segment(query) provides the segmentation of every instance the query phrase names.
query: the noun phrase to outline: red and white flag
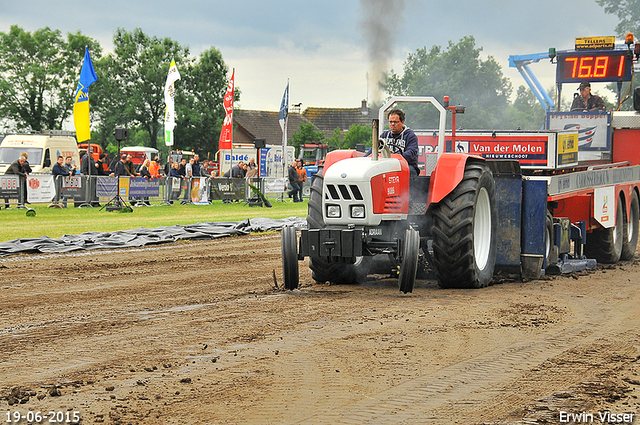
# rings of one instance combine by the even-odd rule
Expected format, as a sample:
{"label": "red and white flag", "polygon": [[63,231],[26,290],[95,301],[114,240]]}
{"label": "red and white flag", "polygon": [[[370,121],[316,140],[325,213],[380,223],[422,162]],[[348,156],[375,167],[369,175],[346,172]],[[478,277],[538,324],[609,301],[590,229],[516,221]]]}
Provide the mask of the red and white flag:
{"label": "red and white flag", "polygon": [[219,142],[219,149],[232,149],[233,110],[234,88],[234,81],[235,71],[234,69],[224,98],[223,105],[226,113],[221,132]]}

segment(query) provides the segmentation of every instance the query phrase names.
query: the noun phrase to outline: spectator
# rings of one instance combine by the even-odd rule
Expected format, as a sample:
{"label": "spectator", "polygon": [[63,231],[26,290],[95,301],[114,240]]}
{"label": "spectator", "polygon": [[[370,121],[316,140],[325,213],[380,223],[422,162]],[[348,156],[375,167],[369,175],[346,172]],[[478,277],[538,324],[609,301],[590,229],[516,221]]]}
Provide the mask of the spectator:
{"label": "spectator", "polygon": [[292,189],[288,191],[288,195],[290,198],[293,197],[293,202],[301,202],[301,200],[298,200],[298,195],[300,187],[298,181],[297,165],[297,161],[295,159],[290,166],[288,170],[288,177],[289,183]]}
{"label": "spectator", "polygon": [[54,178],[55,190],[56,192],[54,197],[52,200],[52,205],[58,205],[62,198],[62,205],[65,209],[67,206],[67,198],[62,196],[63,182],[64,177],[68,177],[73,174],[65,168],[64,163],[64,158],[60,155],[57,159],[57,163],[53,166],[52,171]]}
{"label": "spectator", "polygon": [[[170,204],[173,204],[173,200],[179,199],[181,188],[181,184],[182,176],[180,173],[180,164],[177,162],[173,162],[170,171],[169,177],[171,177],[170,182],[171,182],[170,191],[171,189],[170,196],[170,201],[169,199]],[[173,188],[175,184],[177,184],[178,190],[174,192]],[[178,179],[176,183],[176,179]]]}
{"label": "spectator", "polygon": [[180,161],[180,166],[179,171],[182,177],[184,178],[186,174],[186,166],[187,162],[186,158],[182,157]]}
{"label": "spectator", "polygon": [[255,158],[250,158],[248,165],[249,170],[250,169],[253,169],[257,168],[257,165],[255,161]]}
{"label": "spectator", "polygon": [[139,175],[136,171],[135,166],[133,162],[133,158],[131,154],[126,154],[126,160],[125,165],[127,170],[130,177],[135,177]]}
{"label": "spectator", "polygon": [[88,183],[85,190],[88,190],[87,196],[90,200],[90,204],[93,206],[98,207],[100,206],[96,191],[96,180],[94,176],[98,175],[98,165],[95,161],[91,153],[90,148],[81,159],[81,174],[88,177]]}
{"label": "spectator", "polygon": [[185,167],[185,174],[184,178],[187,180],[187,184],[186,189],[184,194],[184,198],[181,204],[186,204],[190,202],[191,191],[194,174],[194,166],[196,158],[194,157],[190,158],[188,162]]}
{"label": "spectator", "polygon": [[[21,156],[21,157],[12,163],[8,168],[5,173],[5,175],[18,175],[18,179],[21,181],[20,184],[25,187],[28,175],[25,171],[25,164],[27,160],[25,156]],[[5,209],[10,209],[8,198],[5,198]],[[25,200],[19,200],[19,206],[22,206]],[[22,193],[24,194],[24,190]]]}
{"label": "spectator", "polygon": [[164,173],[166,176],[170,176],[173,165],[174,162],[173,157],[169,156],[169,157],[166,164],[164,168]]}
{"label": "spectator", "polygon": [[109,175],[108,168],[107,163],[108,165],[108,159],[107,155],[103,152],[99,154],[99,159],[96,163],[98,173],[97,174],[101,176],[105,176]]}
{"label": "spectator", "polygon": [[192,164],[192,176],[195,177],[199,177],[201,173],[200,172],[201,164],[200,166],[199,159],[199,155],[195,153],[193,157],[194,161]]}
{"label": "spectator", "polygon": [[68,171],[70,176],[76,174],[76,166],[73,162],[73,158],[70,156],[65,157],[65,162],[64,166],[67,171]]}
{"label": "spectator", "polygon": [[202,163],[200,169],[200,176],[203,177],[209,177],[209,161],[208,159],[204,159]]}
{"label": "spectator", "polygon": [[130,176],[129,172],[126,165],[127,159],[127,155],[122,153],[120,161],[118,161],[113,169],[113,173],[110,175],[118,177],[125,176]]}
{"label": "spectator", "polygon": [[230,174],[231,178],[244,178],[245,175],[244,170],[244,163],[243,161],[239,161],[239,163],[232,167],[230,171],[232,172]]}
{"label": "spectator", "polygon": [[150,162],[149,168],[149,172],[151,176],[152,179],[159,178],[161,177],[160,170],[160,165],[159,158],[156,156],[153,161]]}
{"label": "spectator", "polygon": [[[25,179],[25,183],[26,183],[27,179],[28,179],[28,175],[32,173],[32,170],[29,164],[28,159],[28,154],[27,152],[23,152],[22,151],[21,156],[25,158],[25,162],[23,166],[23,170],[26,174]],[[28,184],[24,184],[23,187],[22,194],[23,192],[23,197],[25,204],[30,204],[30,202],[28,202],[27,193],[27,185]]]}
{"label": "spectator", "polygon": [[303,160],[299,159],[297,161],[297,169],[296,169],[298,176],[299,189],[298,198],[299,202],[303,202],[303,186],[307,179],[307,175],[306,170],[303,166],[302,161]]}
{"label": "spectator", "polygon": [[[145,159],[145,160],[140,168],[139,172],[140,176],[148,180],[152,178],[150,171],[150,166],[151,162],[149,159]],[[143,197],[142,200],[141,205],[146,206],[150,206],[149,199],[149,197]]]}
{"label": "spectator", "polygon": [[258,171],[257,167],[252,167],[249,165],[247,165],[247,166],[246,179],[254,178],[258,177]]}

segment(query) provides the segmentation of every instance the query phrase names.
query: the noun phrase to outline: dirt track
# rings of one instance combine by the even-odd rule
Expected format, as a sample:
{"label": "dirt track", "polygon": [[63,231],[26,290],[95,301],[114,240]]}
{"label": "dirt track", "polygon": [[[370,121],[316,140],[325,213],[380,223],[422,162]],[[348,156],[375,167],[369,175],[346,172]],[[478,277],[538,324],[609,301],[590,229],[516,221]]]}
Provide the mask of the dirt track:
{"label": "dirt track", "polygon": [[[601,423],[597,413],[633,414],[634,423],[639,423],[640,361],[640,265],[638,260],[580,275],[547,278],[532,282],[506,281],[482,290],[442,290],[431,280],[418,281],[412,295],[399,293],[396,281],[379,275],[361,286],[334,286],[314,284],[307,266],[301,263],[301,290],[283,291],[279,235],[266,234],[120,250],[58,255],[29,255],[0,259],[0,421],[7,422],[7,412],[79,412],[83,424],[215,424],[219,423],[390,424],[513,424],[560,423],[560,412],[593,414],[594,422]],[[279,287],[274,289],[274,270]]]}

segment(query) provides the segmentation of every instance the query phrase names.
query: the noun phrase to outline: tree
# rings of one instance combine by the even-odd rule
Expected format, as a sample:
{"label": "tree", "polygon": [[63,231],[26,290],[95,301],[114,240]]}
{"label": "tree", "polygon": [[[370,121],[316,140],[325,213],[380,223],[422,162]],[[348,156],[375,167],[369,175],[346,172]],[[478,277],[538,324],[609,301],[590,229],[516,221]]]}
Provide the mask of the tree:
{"label": "tree", "polygon": [[325,137],[323,133],[317,130],[315,126],[311,123],[300,123],[300,132],[296,131],[293,135],[291,141],[291,145],[298,149],[302,144],[310,142],[316,143],[320,143],[324,141]]}
{"label": "tree", "polygon": [[[181,73],[182,78],[180,88],[177,92],[176,109],[179,123],[175,130],[175,144],[185,149],[192,149],[203,154],[207,152],[214,153],[218,150],[218,144],[220,132],[225,115],[223,100],[228,84],[228,66],[224,63],[220,50],[212,48],[200,54],[199,59],[196,63],[187,65]],[[239,99],[240,91],[236,88],[234,95],[235,100]]]}
{"label": "tree", "polygon": [[[622,38],[626,33],[630,32],[634,34],[637,41],[640,36],[640,0],[596,0],[597,4],[604,8],[605,12],[609,14],[613,14],[617,15],[620,21],[616,28],[616,35]],[[640,86],[640,81],[635,80],[630,88],[628,83],[624,83],[622,89],[623,103],[620,109],[625,110],[633,110],[632,98],[634,89]],[[606,87],[614,93],[617,93],[617,83],[610,83]],[[606,107],[609,108],[609,103]],[[625,98],[625,92],[627,95]]]}
{"label": "tree", "polygon": [[518,128],[524,130],[535,130],[544,128],[545,120],[545,110],[540,104],[532,91],[524,86],[521,85],[518,89],[511,111],[512,116],[510,121],[511,121],[511,128]]}
{"label": "tree", "polygon": [[640,37],[640,0],[596,0],[597,4],[604,8],[606,13],[611,14],[616,14],[620,20],[620,22],[616,27],[616,32],[619,37],[623,37],[628,32],[632,32],[636,37]]}
{"label": "tree", "polygon": [[26,130],[61,129],[63,122],[71,116],[75,92],[84,54],[85,46],[88,46],[93,58],[101,58],[101,48],[96,41],[78,32],[74,34],[68,33],[65,41],[59,31],[47,27],[32,32],[28,32],[13,24],[8,33],[0,33],[0,113],[4,120],[12,120],[16,130]]}
{"label": "tree", "polygon": [[[429,51],[424,47],[409,55],[405,63],[402,77],[392,72],[386,76],[384,86],[388,94],[395,95],[432,96],[441,101],[445,95],[449,95],[453,104],[464,104],[467,108],[467,113],[458,117],[457,124],[468,128],[503,128],[512,89],[511,83],[502,73],[500,65],[491,55],[485,61],[480,58],[482,48],[476,47],[474,37],[466,36],[456,44],[450,41],[446,50],[434,45]],[[435,121],[436,112],[433,107],[429,113],[423,105],[407,105],[406,110],[408,122],[415,127],[431,128]]]}
{"label": "tree", "polygon": [[[119,27],[114,34],[114,52],[106,57],[99,63],[104,69],[103,77],[107,80],[99,94],[99,123],[109,128],[100,129],[99,133],[104,136],[113,131],[111,125],[115,122],[120,122],[122,126],[139,126],[149,134],[149,146],[157,149],[157,140],[163,126],[164,112],[164,86],[171,61],[175,60],[179,68],[188,69],[190,65],[189,49],[168,38],[149,37],[139,27],[130,33]],[[176,84],[177,91],[180,84],[179,80]],[[114,121],[114,113],[118,117]]]}
{"label": "tree", "polygon": [[367,147],[371,147],[372,141],[372,130],[371,126],[365,125],[351,125],[348,131],[345,135],[341,145],[341,149],[355,149],[357,144],[363,144]]}

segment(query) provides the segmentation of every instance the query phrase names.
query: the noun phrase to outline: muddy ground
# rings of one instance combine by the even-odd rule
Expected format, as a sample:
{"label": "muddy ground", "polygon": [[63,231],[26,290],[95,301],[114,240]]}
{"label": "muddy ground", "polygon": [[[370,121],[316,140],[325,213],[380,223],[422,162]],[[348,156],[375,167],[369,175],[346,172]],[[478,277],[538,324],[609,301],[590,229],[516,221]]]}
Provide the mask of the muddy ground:
{"label": "muddy ground", "polygon": [[265,234],[206,241],[190,241],[138,249],[106,250],[59,255],[21,255],[0,259],[0,422],[11,423],[17,413],[43,412],[41,423],[65,423],[76,414],[82,424],[284,424],[509,424],[562,423],[570,413],[601,423],[598,415],[613,414],[609,419],[638,421],[640,387],[640,265],[639,259],[591,272],[524,282],[507,277],[496,285],[480,290],[441,290],[433,280],[419,280],[412,295],[399,293],[396,280],[380,275],[359,286],[315,284],[305,263],[301,263],[301,290],[283,291],[279,234]]}

